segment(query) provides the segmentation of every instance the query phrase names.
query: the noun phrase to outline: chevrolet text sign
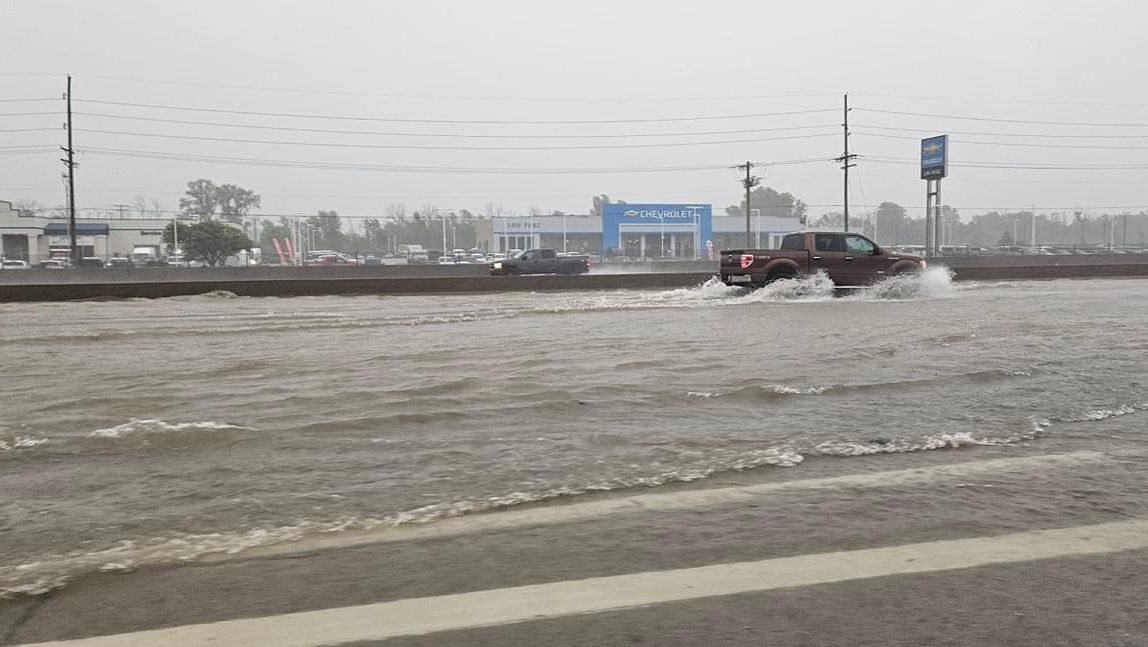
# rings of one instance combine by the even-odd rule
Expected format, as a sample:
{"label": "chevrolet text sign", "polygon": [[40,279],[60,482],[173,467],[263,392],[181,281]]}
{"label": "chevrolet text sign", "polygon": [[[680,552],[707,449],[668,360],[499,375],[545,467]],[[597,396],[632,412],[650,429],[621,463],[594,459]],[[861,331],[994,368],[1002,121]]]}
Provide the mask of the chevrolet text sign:
{"label": "chevrolet text sign", "polygon": [[663,231],[681,234],[697,235],[700,239],[699,246],[711,238],[712,226],[712,205],[707,203],[667,204],[632,204],[613,203],[604,205],[602,219],[603,249],[620,248],[620,231],[647,231],[654,234]]}
{"label": "chevrolet text sign", "polygon": [[947,135],[942,135],[921,140],[921,179],[939,179],[947,176],[948,150],[948,144]]}

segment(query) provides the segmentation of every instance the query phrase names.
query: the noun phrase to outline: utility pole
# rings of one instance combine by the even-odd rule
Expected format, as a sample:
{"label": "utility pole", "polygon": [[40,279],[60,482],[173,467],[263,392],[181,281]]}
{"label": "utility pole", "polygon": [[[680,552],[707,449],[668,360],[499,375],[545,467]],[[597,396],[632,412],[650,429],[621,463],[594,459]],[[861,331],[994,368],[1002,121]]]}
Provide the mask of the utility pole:
{"label": "utility pole", "polygon": [[759,177],[750,175],[754,164],[748,160],[746,163],[733,167],[737,169],[744,169],[746,175],[742,181],[745,192],[745,209],[746,237],[745,248],[752,248],[752,232],[750,216],[751,189],[761,181]]}
{"label": "utility pole", "polygon": [[858,156],[849,152],[849,129],[848,118],[850,110],[848,100],[848,94],[844,93],[844,118],[843,122],[844,148],[843,156],[834,159],[834,161],[841,162],[844,173],[843,192],[844,224],[844,231],[849,232],[849,168],[857,165],[851,161]]}
{"label": "utility pole", "polygon": [[62,160],[67,168],[69,217],[68,224],[70,256],[72,267],[78,267],[80,258],[78,252],[75,209],[74,186],[74,171],[75,165],[74,161],[72,115],[72,77],[67,75],[66,98],[67,124],[67,146],[64,150],[67,154],[67,160]]}

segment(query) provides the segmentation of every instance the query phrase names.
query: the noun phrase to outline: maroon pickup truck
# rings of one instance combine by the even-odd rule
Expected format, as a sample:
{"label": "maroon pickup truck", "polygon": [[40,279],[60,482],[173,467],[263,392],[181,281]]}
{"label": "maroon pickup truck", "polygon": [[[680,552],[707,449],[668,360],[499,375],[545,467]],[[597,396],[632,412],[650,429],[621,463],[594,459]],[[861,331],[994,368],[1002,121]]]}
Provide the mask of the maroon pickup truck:
{"label": "maroon pickup truck", "polygon": [[804,276],[824,271],[837,287],[858,287],[868,285],[888,276],[922,271],[926,266],[925,260],[917,256],[888,252],[862,235],[842,232],[805,232],[786,235],[779,250],[721,250],[720,277],[724,284],[734,286],[760,287],[776,280]]}

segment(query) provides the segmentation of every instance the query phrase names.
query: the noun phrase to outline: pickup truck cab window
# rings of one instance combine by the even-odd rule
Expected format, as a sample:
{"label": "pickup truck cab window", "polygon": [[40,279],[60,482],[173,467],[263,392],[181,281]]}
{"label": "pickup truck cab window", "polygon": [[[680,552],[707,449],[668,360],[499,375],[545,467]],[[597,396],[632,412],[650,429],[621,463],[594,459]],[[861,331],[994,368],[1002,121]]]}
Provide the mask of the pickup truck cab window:
{"label": "pickup truck cab window", "polygon": [[550,249],[544,249],[539,251],[540,258],[545,259],[553,259],[557,258],[557,254],[556,250]]}
{"label": "pickup truck cab window", "polygon": [[805,249],[805,235],[800,233],[795,234],[789,234],[784,237],[780,249],[793,251]]}
{"label": "pickup truck cab window", "polygon": [[835,234],[815,234],[815,250],[819,252],[843,252],[847,251],[841,235]]}
{"label": "pickup truck cab window", "polygon": [[524,260],[529,261],[537,259],[537,252],[533,250],[530,250],[523,253],[521,257],[523,261]]}
{"label": "pickup truck cab window", "polygon": [[847,251],[868,254],[872,254],[876,248],[872,242],[858,235],[847,235],[844,237]]}

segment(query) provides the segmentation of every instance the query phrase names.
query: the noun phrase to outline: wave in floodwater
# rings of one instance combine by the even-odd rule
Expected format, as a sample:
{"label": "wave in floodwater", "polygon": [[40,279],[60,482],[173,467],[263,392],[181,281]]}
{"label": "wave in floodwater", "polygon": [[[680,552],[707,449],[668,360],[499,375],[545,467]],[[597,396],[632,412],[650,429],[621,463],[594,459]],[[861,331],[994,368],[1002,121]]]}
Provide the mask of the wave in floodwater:
{"label": "wave in floodwater", "polygon": [[[382,532],[407,524],[424,524],[447,518],[501,510],[521,505],[588,494],[618,492],[636,488],[651,488],[674,483],[694,482],[732,472],[769,467],[796,467],[810,457],[842,458],[1015,444],[1035,439],[1056,424],[1077,424],[1148,411],[1148,403],[1136,403],[1086,411],[1080,415],[1055,418],[1030,417],[1026,426],[1004,436],[981,436],[966,432],[907,437],[874,438],[861,442],[852,440],[822,441],[805,446],[782,446],[727,453],[700,466],[656,473],[616,477],[578,485],[562,485],[543,489],[437,503],[378,517],[341,516],[330,520],[303,519],[290,524],[237,531],[125,540],[101,550],[46,556],[34,562],[0,567],[0,598],[27,595],[39,595],[64,586],[71,578],[85,573],[129,571],[142,565],[184,562],[207,556],[232,556],[251,549],[299,541],[309,536],[352,531]],[[171,423],[142,420],[98,431],[101,437],[122,438],[140,434],[147,436],[246,429],[225,423]],[[0,438],[12,442],[13,435],[0,429]]]}
{"label": "wave in floodwater", "polygon": [[910,391],[918,388],[959,383],[976,384],[985,384],[1014,378],[1031,377],[1035,374],[1032,370],[1010,370],[990,369],[946,376],[897,381],[853,384],[794,385],[778,384],[765,384],[744,386],[726,391],[687,392],[686,397],[709,399],[724,398],[746,400],[776,400],[799,396],[810,396],[833,395],[853,393],[894,393]]}
{"label": "wave in floodwater", "polygon": [[[421,326],[600,311],[733,306],[757,303],[799,303],[843,301],[891,301],[948,297],[957,294],[948,268],[936,267],[918,275],[891,277],[872,286],[843,297],[835,297],[836,286],[822,271],[810,277],[781,280],[756,290],[726,286],[715,277],[698,286],[654,292],[616,291],[559,298],[553,303],[500,308],[471,308],[461,311],[375,317],[349,315],[341,313],[300,313],[296,315],[264,312],[239,316],[235,319],[197,327],[165,326],[76,331],[66,330],[53,334],[0,338],[0,344],[56,344],[62,342],[101,342],[125,338],[148,338],[178,336],[224,336],[299,331],[308,332],[381,329],[393,326]],[[227,300],[231,293],[220,291],[194,297],[180,297],[172,299]]]}

